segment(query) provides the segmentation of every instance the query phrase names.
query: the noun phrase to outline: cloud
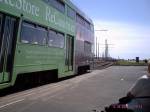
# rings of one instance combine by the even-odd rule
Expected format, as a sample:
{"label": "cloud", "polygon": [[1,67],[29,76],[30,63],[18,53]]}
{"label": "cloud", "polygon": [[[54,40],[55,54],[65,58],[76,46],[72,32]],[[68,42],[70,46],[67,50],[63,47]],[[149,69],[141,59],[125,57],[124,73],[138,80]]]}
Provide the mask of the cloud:
{"label": "cloud", "polygon": [[[135,25],[133,24],[118,22],[102,21],[97,20],[94,22],[95,28],[96,29],[107,29],[110,35],[110,36],[114,36],[121,39],[122,37],[124,40],[124,36],[131,37],[133,37],[130,39],[134,38],[133,39],[138,37],[139,38],[145,38],[150,37],[150,27],[146,26]],[[95,32],[98,33],[100,32]]]}
{"label": "cloud", "polygon": [[[114,57],[119,56],[126,58],[131,57],[135,57],[136,55],[140,55],[141,57],[146,58],[150,57],[150,52],[147,51],[148,48],[150,48],[150,27],[146,26],[137,25],[126,23],[110,21],[103,21],[97,20],[93,23],[95,24],[95,29],[97,30],[101,30],[106,29],[109,31],[101,31],[95,32],[96,37],[98,37],[98,42],[104,44],[105,39],[108,39],[108,43],[113,44],[115,45],[111,46],[110,44],[110,55]],[[100,53],[102,53],[104,50],[105,49],[101,49]]]}

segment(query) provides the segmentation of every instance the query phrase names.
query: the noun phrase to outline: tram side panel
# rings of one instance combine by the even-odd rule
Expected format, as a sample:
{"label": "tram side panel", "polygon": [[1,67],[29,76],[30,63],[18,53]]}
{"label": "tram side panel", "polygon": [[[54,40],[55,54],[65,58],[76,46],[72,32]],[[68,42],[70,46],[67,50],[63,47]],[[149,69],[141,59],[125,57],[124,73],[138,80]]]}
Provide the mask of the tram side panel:
{"label": "tram side panel", "polygon": [[[66,45],[65,41],[67,37],[67,34],[71,35],[72,40],[74,39],[75,35],[74,19],[69,21],[65,11],[61,12],[55,8],[40,0],[35,1],[27,0],[25,1],[34,6],[36,6],[38,15],[36,16],[26,11],[21,6],[19,7],[15,7],[17,6],[11,4],[5,0],[6,1],[2,0],[0,2],[0,44],[1,42],[2,33],[1,35],[1,29],[4,29],[3,26],[6,26],[5,31],[6,32],[2,31],[7,34],[10,33],[9,35],[6,35],[7,43],[6,42],[4,39],[6,45],[0,46],[0,89],[2,89],[14,85],[18,76],[21,74],[25,74],[25,76],[29,76],[28,72],[29,73],[32,73],[44,71],[55,70],[57,69],[58,73],[58,78],[65,77],[73,74],[74,73],[72,69],[73,64],[67,65],[65,63],[65,55],[66,51],[65,47]],[[3,48],[7,48],[7,44],[8,43],[10,39],[10,35],[12,36],[12,40],[16,40],[16,42],[9,42],[10,47],[12,43],[14,43],[12,47],[15,49],[14,54],[10,52],[12,48],[6,49]],[[12,35],[12,33],[17,29],[16,33],[18,34]],[[8,66],[5,65],[9,65],[10,60],[13,65],[13,68],[12,65]],[[15,0],[12,3],[14,4],[19,3]],[[56,19],[56,22],[51,21],[52,18]],[[19,25],[15,25],[15,21],[16,21],[20,24]],[[3,66],[1,66],[1,61],[4,61]],[[63,6],[65,10],[65,4],[65,3],[63,3]],[[10,59],[10,57],[14,57],[14,59]],[[2,52],[1,51],[4,51],[2,56],[1,57]],[[58,6],[61,4],[57,4]],[[68,59],[72,60],[72,58]],[[15,29],[14,31],[12,30]]]}
{"label": "tram side panel", "polygon": [[90,70],[92,66],[93,62],[93,55],[94,57],[93,53],[94,37],[94,35],[93,30],[88,29],[87,27],[82,24],[77,22],[76,25],[76,42],[75,57],[75,65],[76,73],[85,72],[88,70]]}

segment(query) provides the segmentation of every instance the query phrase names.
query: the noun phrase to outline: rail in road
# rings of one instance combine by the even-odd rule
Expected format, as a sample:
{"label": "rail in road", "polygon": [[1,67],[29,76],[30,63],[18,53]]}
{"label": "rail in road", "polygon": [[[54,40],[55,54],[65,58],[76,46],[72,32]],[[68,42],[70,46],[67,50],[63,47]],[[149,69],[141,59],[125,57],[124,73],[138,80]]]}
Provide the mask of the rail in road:
{"label": "rail in road", "polygon": [[92,68],[97,69],[103,69],[111,66],[115,63],[114,62],[106,61],[95,61],[94,63],[94,67]]}

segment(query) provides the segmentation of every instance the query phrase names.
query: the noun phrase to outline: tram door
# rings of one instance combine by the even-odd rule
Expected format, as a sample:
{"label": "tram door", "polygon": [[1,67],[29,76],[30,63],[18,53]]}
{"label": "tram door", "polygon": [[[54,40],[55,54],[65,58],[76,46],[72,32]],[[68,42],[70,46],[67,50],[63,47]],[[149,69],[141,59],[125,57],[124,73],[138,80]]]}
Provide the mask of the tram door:
{"label": "tram door", "polygon": [[2,83],[6,83],[11,81],[11,77],[13,65],[14,50],[16,41],[16,32],[17,26],[16,22],[17,22],[15,18],[1,14],[0,15],[0,84]]}
{"label": "tram door", "polygon": [[74,52],[73,54],[74,48],[74,44],[73,37],[68,35],[67,34],[66,43],[66,61],[67,71],[72,71],[73,69],[73,58]]}

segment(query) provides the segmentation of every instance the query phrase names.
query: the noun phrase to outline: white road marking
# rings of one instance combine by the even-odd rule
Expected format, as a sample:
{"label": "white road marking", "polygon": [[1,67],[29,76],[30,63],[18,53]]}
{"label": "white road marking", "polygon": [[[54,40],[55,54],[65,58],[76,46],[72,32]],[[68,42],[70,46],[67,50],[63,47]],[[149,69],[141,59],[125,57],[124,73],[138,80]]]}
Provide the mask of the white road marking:
{"label": "white road marking", "polygon": [[4,105],[0,106],[0,109],[13,104],[23,101],[25,99],[19,99],[21,100],[14,101]]}

